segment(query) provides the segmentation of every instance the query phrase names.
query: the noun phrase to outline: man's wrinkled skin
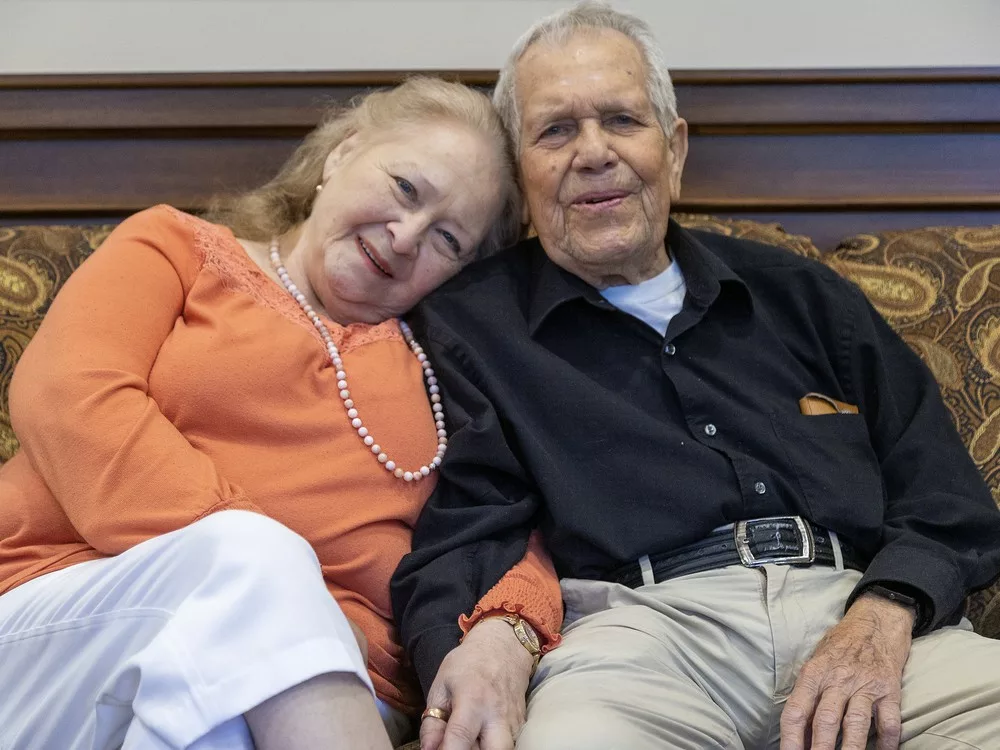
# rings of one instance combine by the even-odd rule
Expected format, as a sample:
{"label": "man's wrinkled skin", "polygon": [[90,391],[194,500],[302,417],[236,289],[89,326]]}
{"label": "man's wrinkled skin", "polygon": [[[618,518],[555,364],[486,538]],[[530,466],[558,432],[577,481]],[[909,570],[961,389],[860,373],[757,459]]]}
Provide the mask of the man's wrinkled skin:
{"label": "man's wrinkled skin", "polygon": [[780,750],[835,750],[838,734],[842,731],[841,750],[862,750],[866,748],[873,717],[877,736],[877,750],[895,750],[899,747],[901,726],[901,690],[902,674],[910,651],[914,613],[906,607],[873,595],[863,595],[852,606],[841,621],[827,632],[801,670],[782,713]]}

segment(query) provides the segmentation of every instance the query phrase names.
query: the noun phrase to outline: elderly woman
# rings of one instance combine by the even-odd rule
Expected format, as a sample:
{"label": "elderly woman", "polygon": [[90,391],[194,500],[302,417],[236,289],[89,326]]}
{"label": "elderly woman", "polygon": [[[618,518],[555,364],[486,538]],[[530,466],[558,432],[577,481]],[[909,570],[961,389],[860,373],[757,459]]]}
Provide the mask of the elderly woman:
{"label": "elderly woman", "polygon": [[[0,470],[0,742],[1,748],[386,748],[403,734],[420,701],[391,623],[388,580],[403,555],[448,443],[432,365],[399,316],[478,255],[512,241],[519,230],[520,205],[507,138],[486,97],[458,84],[417,78],[336,114],[309,136],[278,175],[263,188],[217,206],[206,221],[162,205],[127,219],[69,280],[19,364],[10,393],[11,416],[23,450]],[[498,586],[519,601],[542,579],[543,562],[531,554]],[[558,590],[545,589],[545,600],[539,622],[558,611]]]}

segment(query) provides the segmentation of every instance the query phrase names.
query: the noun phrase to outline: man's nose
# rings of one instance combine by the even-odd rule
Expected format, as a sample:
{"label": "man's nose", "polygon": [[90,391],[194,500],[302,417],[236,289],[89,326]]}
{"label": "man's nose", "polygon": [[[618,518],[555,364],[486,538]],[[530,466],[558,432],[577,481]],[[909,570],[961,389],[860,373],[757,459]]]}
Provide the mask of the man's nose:
{"label": "man's nose", "polygon": [[577,136],[577,147],[575,159],[575,165],[578,169],[591,170],[602,170],[613,166],[617,163],[618,157],[612,146],[609,135],[599,123],[592,121],[587,121],[582,124]]}

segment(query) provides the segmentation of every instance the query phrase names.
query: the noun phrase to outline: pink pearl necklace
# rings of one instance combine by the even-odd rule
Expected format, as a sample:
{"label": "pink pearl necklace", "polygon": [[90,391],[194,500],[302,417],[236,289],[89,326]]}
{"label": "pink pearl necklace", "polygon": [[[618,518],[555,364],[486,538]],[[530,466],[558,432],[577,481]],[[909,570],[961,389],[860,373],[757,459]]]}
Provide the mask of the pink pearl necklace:
{"label": "pink pearl necklace", "polygon": [[408,325],[400,319],[399,325],[404,338],[421,365],[427,384],[437,432],[438,444],[436,455],[430,462],[412,471],[407,471],[397,466],[382,449],[363,423],[351,398],[341,356],[327,327],[303,294],[292,281],[280,258],[277,238],[270,244],[270,258],[271,264],[285,288],[298,303],[320,334],[324,342],[332,364],[336,369],[337,385],[351,425],[380,464],[397,478],[410,482],[422,479],[440,466],[446,451],[448,441],[444,421],[444,413],[436,377],[425,352],[414,338]]}

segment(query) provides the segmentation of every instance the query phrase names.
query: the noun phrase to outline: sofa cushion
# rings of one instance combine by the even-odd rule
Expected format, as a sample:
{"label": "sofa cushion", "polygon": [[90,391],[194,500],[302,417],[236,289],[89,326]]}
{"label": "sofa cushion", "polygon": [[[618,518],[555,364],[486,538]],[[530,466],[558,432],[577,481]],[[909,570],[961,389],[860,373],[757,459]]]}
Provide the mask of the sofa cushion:
{"label": "sofa cushion", "polygon": [[0,463],[10,458],[19,446],[11,428],[8,406],[8,391],[14,367],[25,346],[36,331],[53,298],[67,278],[110,232],[113,226],[44,226],[0,227]]}
{"label": "sofa cushion", "polygon": [[750,220],[721,218],[708,215],[679,213],[670,215],[683,226],[689,229],[710,231],[720,234],[782,247],[802,256],[819,259],[821,254],[808,237],[787,233],[780,224],[759,222]]}
{"label": "sofa cushion", "polygon": [[[995,501],[1000,505],[1000,269],[1000,226],[980,228],[938,227],[855,236],[844,241],[822,260],[859,286],[883,316],[928,365],[940,385],[944,401],[961,436],[989,486]],[[968,614],[978,628],[1000,638],[1000,582],[970,599]]]}

